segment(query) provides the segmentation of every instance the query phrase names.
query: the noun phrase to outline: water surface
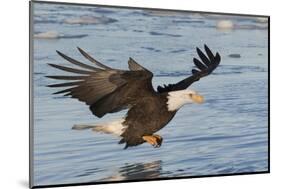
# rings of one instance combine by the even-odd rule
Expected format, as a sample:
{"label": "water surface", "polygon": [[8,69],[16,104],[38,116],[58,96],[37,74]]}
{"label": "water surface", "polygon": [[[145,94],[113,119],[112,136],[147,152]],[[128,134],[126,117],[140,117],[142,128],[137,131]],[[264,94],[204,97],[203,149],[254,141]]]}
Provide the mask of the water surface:
{"label": "water surface", "polygon": [[[34,34],[52,31],[53,37],[49,38],[40,37],[34,39],[34,185],[60,184],[122,180],[150,179],[167,177],[208,175],[266,171],[268,167],[268,142],[267,138],[268,134],[268,61],[267,47],[268,42],[266,24],[252,17],[221,16],[202,14],[169,12],[171,13],[142,10],[58,5],[35,3],[34,18]],[[53,75],[63,73],[48,66],[47,62],[63,65],[70,65],[54,52],[59,50],[72,57],[82,61],[87,62],[79,53],[75,47],[80,46],[100,61],[114,68],[127,69],[127,62],[130,56],[154,73],[153,84],[155,88],[159,85],[176,82],[189,75],[193,65],[192,60],[196,55],[196,46],[202,48],[207,43],[210,48],[220,52],[222,59],[221,65],[216,69],[212,75],[193,84],[190,88],[196,90],[205,97],[206,103],[199,105],[194,104],[184,106],[167,126],[158,132],[164,139],[161,148],[155,149],[146,144],[124,150],[117,137],[92,132],[88,130],[82,131],[75,131],[70,129],[74,124],[89,123],[99,123],[124,117],[126,111],[108,115],[101,119],[93,117],[87,106],[77,100],[56,95],[50,95],[57,90],[45,87],[55,81],[45,78],[46,75]],[[216,30],[216,22],[223,19],[231,20],[238,27],[227,31]],[[228,54],[240,54],[241,58],[230,58]]]}

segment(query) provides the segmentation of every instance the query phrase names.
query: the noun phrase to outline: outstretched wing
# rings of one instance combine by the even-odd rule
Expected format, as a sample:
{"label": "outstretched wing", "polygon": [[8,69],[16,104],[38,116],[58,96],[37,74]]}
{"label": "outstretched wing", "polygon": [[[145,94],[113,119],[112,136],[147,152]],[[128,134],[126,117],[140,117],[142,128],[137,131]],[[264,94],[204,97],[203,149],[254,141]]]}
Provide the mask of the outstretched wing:
{"label": "outstretched wing", "polygon": [[153,74],[130,58],[128,63],[130,71],[114,69],[99,62],[92,57],[80,48],[78,48],[81,54],[87,59],[94,64],[94,66],[82,63],[58,51],[57,52],[58,54],[69,62],[79,67],[79,68],[68,67],[54,64],[48,64],[51,66],[63,71],[72,73],[72,75],[65,75],[45,76],[54,79],[68,81],[63,83],[48,85],[50,87],[57,87],[55,88],[63,87],[64,89],[54,93],[55,94],[64,94],[64,96],[69,96],[85,103],[90,106],[90,109],[95,116],[102,117],[107,113],[111,113],[119,111],[135,104],[137,99],[155,93],[151,82]]}
{"label": "outstretched wing", "polygon": [[193,82],[197,81],[201,78],[206,76],[213,72],[213,71],[219,64],[221,59],[219,53],[215,53],[217,54],[215,56],[208,47],[209,46],[205,45],[204,46],[207,56],[198,48],[197,47],[197,52],[201,60],[201,61],[196,58],[192,59],[197,69],[192,69],[192,75],[189,77],[175,84],[172,84],[164,85],[164,87],[160,86],[157,87],[157,91],[160,93],[166,92],[179,90],[183,90],[189,87]]}

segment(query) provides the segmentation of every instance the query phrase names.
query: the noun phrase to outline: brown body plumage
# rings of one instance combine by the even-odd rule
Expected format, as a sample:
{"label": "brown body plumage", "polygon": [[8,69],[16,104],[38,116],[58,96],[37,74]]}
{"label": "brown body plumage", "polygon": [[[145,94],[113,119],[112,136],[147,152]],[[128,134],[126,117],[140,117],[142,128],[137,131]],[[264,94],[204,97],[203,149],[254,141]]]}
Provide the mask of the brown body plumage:
{"label": "brown body plumage", "polygon": [[124,138],[119,142],[122,143],[126,142],[126,146],[133,146],[141,144],[145,142],[141,136],[150,136],[152,135],[164,127],[173,118],[177,111],[168,111],[167,106],[167,93],[160,93],[162,94],[157,94],[147,97],[142,98],[136,105],[129,110],[125,119],[124,124],[130,126],[121,136]]}

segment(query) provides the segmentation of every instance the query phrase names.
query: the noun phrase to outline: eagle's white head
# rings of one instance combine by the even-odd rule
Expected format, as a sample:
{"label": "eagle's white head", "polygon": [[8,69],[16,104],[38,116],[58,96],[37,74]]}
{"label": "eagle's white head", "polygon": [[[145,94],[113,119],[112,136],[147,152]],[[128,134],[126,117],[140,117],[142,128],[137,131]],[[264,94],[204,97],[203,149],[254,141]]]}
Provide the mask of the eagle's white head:
{"label": "eagle's white head", "polygon": [[177,110],[183,106],[184,105],[190,103],[202,103],[204,102],[204,98],[196,92],[192,90],[181,90],[177,91],[173,91],[169,92],[168,93],[167,97],[168,99],[167,103],[168,111],[173,111]]}

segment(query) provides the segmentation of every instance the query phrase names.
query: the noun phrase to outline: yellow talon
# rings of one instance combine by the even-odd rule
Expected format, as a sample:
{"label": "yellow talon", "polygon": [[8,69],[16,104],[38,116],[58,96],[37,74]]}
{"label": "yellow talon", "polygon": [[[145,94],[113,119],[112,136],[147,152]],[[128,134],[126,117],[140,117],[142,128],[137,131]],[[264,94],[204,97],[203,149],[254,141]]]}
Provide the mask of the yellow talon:
{"label": "yellow talon", "polygon": [[144,136],[142,137],[143,139],[144,140],[150,144],[154,147],[160,147],[162,143],[163,140],[161,136],[157,135],[153,135],[149,136]]}

